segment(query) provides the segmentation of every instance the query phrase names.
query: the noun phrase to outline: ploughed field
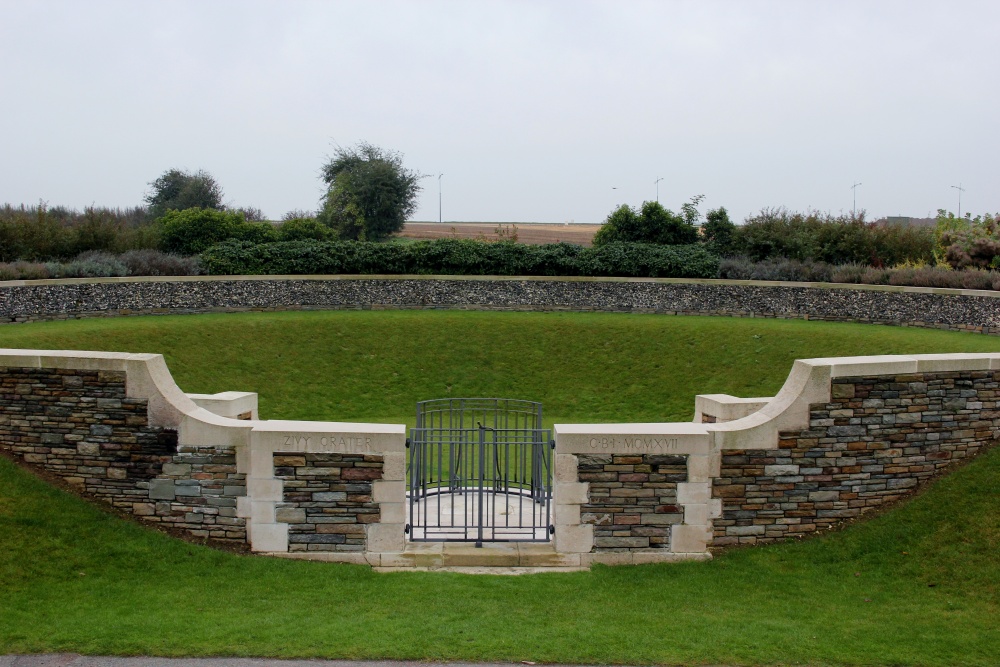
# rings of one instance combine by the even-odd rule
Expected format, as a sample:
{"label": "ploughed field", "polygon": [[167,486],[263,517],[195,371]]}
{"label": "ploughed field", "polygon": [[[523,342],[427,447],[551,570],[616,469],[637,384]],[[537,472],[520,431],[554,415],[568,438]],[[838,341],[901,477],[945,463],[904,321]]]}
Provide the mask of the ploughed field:
{"label": "ploughed field", "polygon": [[[376,574],[364,567],[240,556],[182,542],[111,515],[50,486],[0,457],[0,654],[54,651],[96,654],[209,655],[584,663],[992,665],[1000,661],[1000,452],[996,447],[896,509],[841,531],[801,542],[729,551],[709,561],[508,577],[429,573]],[[0,346],[163,352],[180,387],[188,392],[259,391],[263,417],[411,422],[414,401],[445,396],[506,396],[544,401],[547,422],[689,420],[695,393],[774,394],[795,358],[839,355],[1000,350],[1000,338],[929,330],[812,322],[616,314],[338,311],[97,319],[0,327]]]}
{"label": "ploughed field", "polygon": [[398,236],[403,238],[420,239],[432,239],[447,238],[501,240],[497,230],[501,229],[501,234],[508,236],[516,231],[518,242],[535,245],[563,242],[586,246],[592,245],[594,235],[601,226],[600,224],[564,223],[487,223],[453,222],[438,223],[428,222],[407,222]]}

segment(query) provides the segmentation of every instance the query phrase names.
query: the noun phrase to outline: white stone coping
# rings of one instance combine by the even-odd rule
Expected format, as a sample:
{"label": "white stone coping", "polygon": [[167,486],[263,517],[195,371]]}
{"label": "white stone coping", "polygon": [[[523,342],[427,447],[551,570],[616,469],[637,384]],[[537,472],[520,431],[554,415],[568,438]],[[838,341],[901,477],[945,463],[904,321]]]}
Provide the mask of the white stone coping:
{"label": "white stone coping", "polygon": [[389,274],[311,274],[307,275],[223,275],[201,276],[140,276],[0,281],[0,287],[126,283],[197,282],[244,281],[316,281],[399,280],[420,281],[437,280],[475,282],[599,282],[646,283],[768,287],[780,287],[834,290],[854,290],[1000,298],[1000,292],[992,290],[974,290],[966,289],[842,283],[719,279],[569,276],[524,276]]}
{"label": "white stone coping", "polygon": [[717,422],[723,422],[743,418],[755,412],[772,400],[773,397],[740,398],[726,394],[703,394],[695,396],[695,413],[693,421],[697,423],[702,423],[705,414],[716,418]]}
{"label": "white stone coping", "polygon": [[197,405],[215,414],[225,417],[236,418],[240,415],[250,413],[250,419],[258,419],[258,395],[254,392],[225,391],[213,394],[188,393],[187,396]]}

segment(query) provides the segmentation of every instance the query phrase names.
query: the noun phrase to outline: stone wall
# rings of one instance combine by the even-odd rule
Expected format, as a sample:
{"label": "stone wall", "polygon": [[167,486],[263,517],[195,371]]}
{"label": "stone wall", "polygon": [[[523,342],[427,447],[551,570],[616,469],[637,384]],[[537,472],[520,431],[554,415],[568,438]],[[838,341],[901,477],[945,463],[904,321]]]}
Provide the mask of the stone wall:
{"label": "stone wall", "polygon": [[274,457],[274,476],[283,481],[282,502],[275,507],[276,520],[288,524],[288,548],[290,552],[314,551],[363,552],[366,547],[366,526],[381,521],[380,505],[373,501],[373,481],[383,479],[383,457],[378,455],[350,454],[284,453],[275,452]]}
{"label": "stone wall", "polygon": [[199,277],[78,279],[35,281],[10,281],[0,286],[0,323],[79,317],[258,310],[369,308],[456,308],[461,309],[602,311],[790,318],[896,324],[1000,334],[1000,293],[966,290],[748,281],[657,279],[379,276],[239,277]]}
{"label": "stone wall", "polygon": [[902,374],[874,377],[844,377],[832,379],[830,403],[811,405],[807,430],[781,432],[777,449],[725,450],[720,475],[714,481],[713,495],[723,501],[723,515],[714,522],[714,546],[768,542],[823,530],[913,492],[922,483],[955,462],[972,455],[997,439],[1000,429],[1000,371],[976,371]]}
{"label": "stone wall", "polygon": [[677,483],[687,481],[687,462],[685,456],[599,454],[578,456],[578,481],[589,483],[587,503],[581,506],[581,523],[594,525],[594,550],[599,552],[638,549],[670,549],[670,526],[683,522],[683,511],[677,502]]}
{"label": "stone wall", "polygon": [[235,516],[236,497],[245,494],[245,483],[235,468],[235,454],[232,448],[177,450],[177,431],[149,425],[147,400],[127,397],[125,372],[72,369],[0,367],[0,446],[25,461],[59,476],[67,483],[114,507],[196,536],[243,542],[246,538],[244,520]]}

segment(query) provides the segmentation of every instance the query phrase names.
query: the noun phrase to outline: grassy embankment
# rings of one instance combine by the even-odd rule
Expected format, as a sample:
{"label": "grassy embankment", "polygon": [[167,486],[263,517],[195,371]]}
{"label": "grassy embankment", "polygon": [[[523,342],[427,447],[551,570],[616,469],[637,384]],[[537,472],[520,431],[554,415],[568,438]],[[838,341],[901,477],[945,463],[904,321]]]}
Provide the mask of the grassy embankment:
{"label": "grassy embankment", "polygon": [[[893,512],[835,534],[798,543],[733,551],[710,562],[497,578],[438,573],[375,574],[361,567],[240,557],[180,542],[104,513],[0,461],[0,652],[73,651],[98,654],[244,655],[613,663],[994,665],[1000,662],[1000,452],[994,450]],[[0,328],[0,346],[163,351],[181,387],[189,391],[258,389],[266,416],[356,419],[406,419],[413,400],[441,395],[450,382],[452,395],[480,393],[540,397],[557,420],[689,419],[693,392],[769,394],[779,387],[794,357],[866,353],[997,350],[998,339],[933,331],[794,322],[601,315],[548,315],[457,313],[327,313],[99,320]]]}

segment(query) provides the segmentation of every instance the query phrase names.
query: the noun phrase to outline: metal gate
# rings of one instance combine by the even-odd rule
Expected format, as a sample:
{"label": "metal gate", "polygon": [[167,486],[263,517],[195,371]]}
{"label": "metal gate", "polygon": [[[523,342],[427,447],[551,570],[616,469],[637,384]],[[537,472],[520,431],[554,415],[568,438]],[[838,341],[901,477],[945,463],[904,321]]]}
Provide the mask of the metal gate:
{"label": "metal gate", "polygon": [[412,541],[452,541],[475,542],[477,547],[489,541],[548,541],[552,532],[551,517],[553,443],[550,429],[542,429],[542,404],[535,402],[510,399],[465,398],[428,400],[417,403],[417,420],[408,440],[408,490],[409,520],[406,530]]}

